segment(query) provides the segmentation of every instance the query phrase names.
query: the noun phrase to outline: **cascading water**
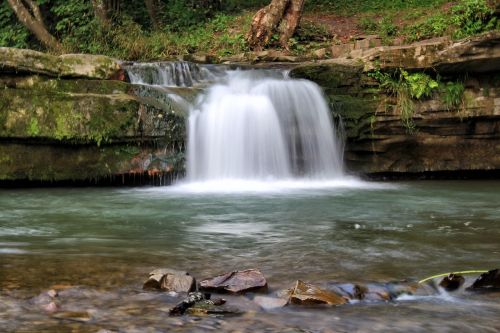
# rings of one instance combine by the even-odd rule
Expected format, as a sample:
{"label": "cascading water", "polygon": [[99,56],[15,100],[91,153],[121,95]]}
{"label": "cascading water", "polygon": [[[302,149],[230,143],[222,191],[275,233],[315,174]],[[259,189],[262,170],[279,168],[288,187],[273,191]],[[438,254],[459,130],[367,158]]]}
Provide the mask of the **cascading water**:
{"label": "cascading water", "polygon": [[310,81],[279,78],[256,77],[252,71],[235,71],[228,73],[227,82],[212,86],[189,116],[188,171],[188,181],[207,181],[229,179],[258,180],[280,180],[298,177],[317,179],[331,179],[343,175],[341,145],[334,132],[327,105],[320,88]]}
{"label": "cascading water", "polygon": [[185,63],[160,63],[158,64],[136,64],[128,66],[127,70],[132,83],[150,86],[155,89],[175,86],[182,87],[207,87],[190,108],[188,124],[187,177],[188,182],[197,183],[204,182],[209,183],[225,181],[286,181],[294,179],[322,181],[343,178],[342,143],[332,124],[329,108],[321,90],[315,83],[305,80],[289,79],[284,72],[276,70],[228,70],[224,67],[208,67]]}

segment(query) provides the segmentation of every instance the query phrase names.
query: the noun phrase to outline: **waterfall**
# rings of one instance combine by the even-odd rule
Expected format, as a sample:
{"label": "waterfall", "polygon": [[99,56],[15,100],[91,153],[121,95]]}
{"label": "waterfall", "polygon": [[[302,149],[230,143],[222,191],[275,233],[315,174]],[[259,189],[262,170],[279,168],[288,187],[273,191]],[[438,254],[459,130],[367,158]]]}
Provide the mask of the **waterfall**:
{"label": "waterfall", "polygon": [[212,86],[200,100],[191,113],[189,119],[187,176],[189,181],[206,181],[230,179],[245,180],[278,180],[294,178],[326,179],[337,178],[343,175],[341,144],[334,131],[328,106],[320,88],[311,81],[263,77],[250,71],[230,71],[226,81]]}
{"label": "waterfall", "polygon": [[229,70],[223,66],[205,66],[182,62],[149,64],[133,64],[126,67],[132,83],[164,89],[172,95],[172,87],[189,87],[181,89],[196,89],[202,92],[195,102],[191,104],[188,119],[187,175],[188,182],[206,182],[227,180],[250,181],[290,180],[294,179],[325,180],[338,179],[343,177],[342,140],[333,126],[329,108],[320,87],[311,81],[291,79],[281,70]]}

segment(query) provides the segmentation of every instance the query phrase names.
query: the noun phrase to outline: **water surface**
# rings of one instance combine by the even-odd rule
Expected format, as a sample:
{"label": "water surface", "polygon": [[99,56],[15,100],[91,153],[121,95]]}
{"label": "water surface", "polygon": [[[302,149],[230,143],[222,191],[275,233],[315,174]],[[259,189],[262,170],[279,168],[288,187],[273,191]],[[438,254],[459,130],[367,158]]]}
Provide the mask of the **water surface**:
{"label": "water surface", "polygon": [[[270,311],[261,310],[248,298],[230,298],[230,302],[249,312],[243,316],[198,318],[194,317],[168,318],[168,309],[179,299],[165,294],[141,291],[142,283],[151,269],[165,267],[187,270],[200,279],[234,269],[260,268],[268,279],[272,292],[289,287],[298,279],[320,284],[336,281],[363,282],[381,282],[405,279],[415,280],[438,273],[457,270],[488,269],[500,266],[500,230],[497,226],[499,219],[500,181],[457,181],[390,183],[364,183],[353,181],[327,184],[282,183],[266,187],[265,183],[255,184],[244,192],[235,192],[242,184],[216,189],[210,182],[203,188],[190,186],[132,189],[105,188],[0,190],[0,327],[2,332],[62,331],[96,332],[100,329],[122,332],[271,331],[351,332],[356,331],[385,332],[389,331],[412,332],[428,331],[495,332],[500,329],[500,295],[462,295],[455,297],[410,298],[388,303],[359,304],[333,308],[309,308],[291,307]],[[86,322],[56,318],[43,311],[32,298],[55,286],[61,289],[60,311],[86,311],[92,317]]]}

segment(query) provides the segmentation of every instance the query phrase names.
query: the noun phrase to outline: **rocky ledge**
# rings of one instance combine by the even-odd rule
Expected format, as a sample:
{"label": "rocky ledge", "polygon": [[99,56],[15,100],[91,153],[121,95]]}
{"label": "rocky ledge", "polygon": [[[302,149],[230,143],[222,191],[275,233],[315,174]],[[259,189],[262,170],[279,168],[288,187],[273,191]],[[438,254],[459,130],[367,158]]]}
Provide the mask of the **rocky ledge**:
{"label": "rocky ledge", "polygon": [[167,183],[179,172],[183,171],[184,118],[183,109],[173,101],[158,102],[153,98],[147,97],[139,88],[125,82],[125,74],[116,60],[102,56],[80,55],[64,55],[58,57],[30,50],[0,48],[0,182],[7,186],[60,183],[85,184],[97,182],[101,184],[122,184]]}
{"label": "rocky ledge", "polygon": [[[498,177],[500,168],[500,32],[491,32],[483,35],[456,42],[443,38],[403,46],[379,47],[347,51],[337,58],[300,65],[292,70],[291,76],[313,80],[323,87],[329,99],[335,115],[341,115],[345,127],[346,141],[345,161],[349,169],[358,174],[378,178],[409,178],[413,177],[438,178]],[[445,85],[455,85],[461,91],[455,95],[456,103],[450,103],[450,98],[445,89],[436,88],[428,98],[408,101],[413,105],[412,128],[404,127],[397,93],[388,93],[372,73],[398,73],[401,69],[414,73],[423,73]]]}

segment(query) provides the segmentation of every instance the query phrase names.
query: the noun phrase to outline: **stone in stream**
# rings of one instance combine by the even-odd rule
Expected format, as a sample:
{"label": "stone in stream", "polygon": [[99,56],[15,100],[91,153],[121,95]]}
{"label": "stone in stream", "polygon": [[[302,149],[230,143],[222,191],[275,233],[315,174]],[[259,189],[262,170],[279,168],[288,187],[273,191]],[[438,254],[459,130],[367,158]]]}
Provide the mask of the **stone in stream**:
{"label": "stone in stream", "polygon": [[306,305],[326,304],[331,305],[339,305],[348,303],[349,299],[332,291],[322,289],[314,285],[306,283],[300,280],[298,280],[295,285],[290,294],[289,302],[293,304]]}
{"label": "stone in stream", "polygon": [[143,284],[143,289],[153,289],[165,291],[180,292],[190,292],[196,290],[196,280],[186,272],[168,269],[158,269],[151,272],[147,281]]}
{"label": "stone in stream", "polygon": [[263,274],[258,269],[249,269],[247,270],[230,272],[211,278],[200,281],[200,290],[207,291],[236,293],[267,291],[267,282]]}
{"label": "stone in stream", "polygon": [[199,311],[193,310],[193,314],[198,314],[203,313],[207,314],[212,313],[216,313],[215,306],[219,306],[225,304],[226,300],[222,299],[218,299],[210,300],[210,294],[206,294],[199,292],[190,292],[187,298],[184,299],[174,307],[169,310],[169,315],[174,316],[183,315],[188,309],[190,310],[194,307]]}
{"label": "stone in stream", "polygon": [[39,307],[43,310],[48,313],[53,313],[58,311],[59,310],[59,306],[57,300],[57,298],[59,295],[57,291],[53,289],[50,289],[49,291],[43,292],[37,296],[34,297],[30,299],[30,303]]}
{"label": "stone in stream", "polygon": [[453,274],[451,274],[443,278],[439,284],[439,286],[443,288],[447,291],[454,291],[458,289],[464,284],[465,280],[465,278],[461,275]]}
{"label": "stone in stream", "polygon": [[467,290],[475,291],[482,290],[495,290],[500,289],[500,269],[494,269],[480,275],[474,282]]}

